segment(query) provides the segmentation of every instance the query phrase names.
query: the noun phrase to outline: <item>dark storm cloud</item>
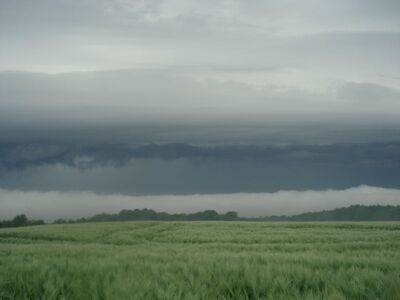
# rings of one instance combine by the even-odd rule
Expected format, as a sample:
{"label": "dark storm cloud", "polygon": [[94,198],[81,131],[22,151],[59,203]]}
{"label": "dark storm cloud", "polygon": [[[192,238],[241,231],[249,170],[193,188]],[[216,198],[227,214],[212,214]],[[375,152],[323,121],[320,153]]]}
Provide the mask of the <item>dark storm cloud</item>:
{"label": "dark storm cloud", "polygon": [[78,167],[88,167],[100,164],[114,163],[119,165],[127,162],[132,159],[156,159],[167,160],[190,159],[205,159],[226,161],[253,160],[275,164],[295,163],[306,164],[318,163],[333,164],[354,164],[398,167],[400,162],[400,143],[396,142],[386,143],[354,144],[310,145],[271,146],[249,145],[234,145],[202,147],[179,143],[151,144],[135,147],[128,145],[109,145],[105,144],[93,145],[48,144],[40,143],[0,144],[0,165],[9,169],[57,163]]}
{"label": "dark storm cloud", "polygon": [[230,146],[204,147],[181,144],[146,145],[137,147],[126,145],[94,145],[84,146],[31,144],[3,145],[1,154],[3,170],[0,183],[0,188],[27,190],[58,190],[62,191],[79,190],[88,190],[108,194],[117,193],[138,195],[253,192],[271,192],[290,189],[300,190],[311,189],[342,189],[364,184],[386,187],[400,187],[400,143],[312,145],[297,145],[276,147],[266,146]]}
{"label": "dark storm cloud", "polygon": [[[280,190],[309,190],[346,189],[361,185],[400,188],[400,0],[344,0],[332,1],[258,0],[252,1],[216,0],[36,0],[0,1],[0,218],[23,212],[35,212],[37,217],[74,217],[97,213],[98,204],[111,213],[117,208],[146,207],[171,211],[236,208],[245,215],[253,215],[267,207],[277,214],[298,212],[315,208],[333,208],[337,205],[373,203],[398,203],[398,190],[363,187],[338,192],[326,191],[285,192]],[[220,196],[144,197],[131,195],[218,194]],[[220,194],[248,192],[237,196]],[[267,206],[264,197],[272,201]]]}

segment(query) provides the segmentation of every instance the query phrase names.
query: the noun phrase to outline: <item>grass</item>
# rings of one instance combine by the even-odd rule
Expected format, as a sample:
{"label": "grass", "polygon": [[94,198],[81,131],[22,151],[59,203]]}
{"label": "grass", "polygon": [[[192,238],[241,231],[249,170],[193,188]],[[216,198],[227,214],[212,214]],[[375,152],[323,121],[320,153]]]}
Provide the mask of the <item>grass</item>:
{"label": "grass", "polygon": [[400,222],[326,223],[199,222],[114,222],[40,226],[0,230],[0,299],[319,299],[400,299]]}

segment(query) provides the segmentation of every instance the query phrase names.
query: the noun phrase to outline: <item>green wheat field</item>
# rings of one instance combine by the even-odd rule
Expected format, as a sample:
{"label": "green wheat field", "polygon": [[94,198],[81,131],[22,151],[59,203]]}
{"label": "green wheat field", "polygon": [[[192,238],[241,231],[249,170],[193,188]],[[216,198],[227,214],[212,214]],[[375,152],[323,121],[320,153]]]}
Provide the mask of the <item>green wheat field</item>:
{"label": "green wheat field", "polygon": [[400,222],[324,223],[216,222],[194,222],[126,222],[49,225],[18,228],[0,229],[0,299],[6,299],[392,299],[400,299]]}

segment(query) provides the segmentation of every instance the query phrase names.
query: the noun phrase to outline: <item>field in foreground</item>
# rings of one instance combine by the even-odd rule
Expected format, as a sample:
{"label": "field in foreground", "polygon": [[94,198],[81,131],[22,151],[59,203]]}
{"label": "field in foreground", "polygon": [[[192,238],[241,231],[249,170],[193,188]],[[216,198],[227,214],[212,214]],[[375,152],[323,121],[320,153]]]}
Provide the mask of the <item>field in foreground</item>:
{"label": "field in foreground", "polygon": [[400,222],[376,223],[273,223],[239,222],[116,222],[42,226],[7,229],[0,229],[0,299],[400,299]]}

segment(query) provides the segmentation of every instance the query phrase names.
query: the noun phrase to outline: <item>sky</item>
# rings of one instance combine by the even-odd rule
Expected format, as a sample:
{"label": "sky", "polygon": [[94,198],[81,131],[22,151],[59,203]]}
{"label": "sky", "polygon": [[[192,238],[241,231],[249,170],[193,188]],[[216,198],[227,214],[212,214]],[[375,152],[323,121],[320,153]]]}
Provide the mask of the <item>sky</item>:
{"label": "sky", "polygon": [[[111,203],[116,195],[123,197],[167,197],[176,211],[182,211],[183,200],[174,203],[169,197],[180,195],[190,203],[206,201],[199,194],[218,203],[218,195],[228,196],[294,192],[339,193],[360,187],[385,189],[389,192],[400,188],[400,2],[396,0],[345,0],[331,1],[309,0],[198,1],[194,0],[22,0],[14,1],[0,0],[0,190],[0,199],[10,195],[23,201],[31,193],[50,195],[57,201],[71,201],[63,193],[88,193]],[[11,217],[17,211],[9,209],[9,202],[0,202],[1,210],[10,212],[0,218]],[[239,214],[257,210],[255,204],[237,206]],[[287,201],[283,201],[279,213],[293,213]],[[385,197],[374,192],[375,203],[385,203]],[[266,211],[273,206],[269,196],[265,196],[264,204]],[[46,220],[64,213],[49,210]],[[76,209],[70,210],[71,216],[82,215],[75,200]],[[49,205],[29,197],[40,208]],[[206,206],[192,205],[193,210]]]}
{"label": "sky", "polygon": [[7,218],[11,215],[25,213],[32,218],[50,221],[60,218],[68,219],[72,216],[76,218],[91,216],[101,211],[107,213],[114,213],[123,209],[141,209],[145,208],[172,213],[189,213],[213,209],[222,213],[234,210],[240,212],[242,217],[253,217],[279,215],[290,215],[313,211],[327,210],[359,204],[370,205],[376,204],[378,198],[381,205],[399,205],[400,190],[396,189],[388,189],[364,186],[337,191],[333,190],[317,191],[310,190],[306,191],[282,191],[274,193],[250,193],[191,195],[134,196],[115,194],[107,196],[87,191],[62,192],[54,191],[49,192],[4,190],[0,188],[0,204],[3,208],[0,212],[0,218]]}

